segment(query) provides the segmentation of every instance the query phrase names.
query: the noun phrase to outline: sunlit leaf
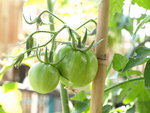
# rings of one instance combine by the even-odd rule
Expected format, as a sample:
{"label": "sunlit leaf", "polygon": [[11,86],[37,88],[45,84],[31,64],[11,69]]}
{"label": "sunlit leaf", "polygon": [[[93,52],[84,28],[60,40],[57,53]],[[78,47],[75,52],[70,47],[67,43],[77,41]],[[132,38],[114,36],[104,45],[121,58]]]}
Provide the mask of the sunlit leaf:
{"label": "sunlit leaf", "polygon": [[[115,14],[118,13],[122,13],[123,10],[124,0],[110,0],[110,20],[112,20],[113,19]],[[110,24],[114,22],[112,21],[110,21]]]}
{"label": "sunlit leaf", "polygon": [[150,9],[150,0],[132,0],[140,6],[146,9]]}
{"label": "sunlit leaf", "polygon": [[125,83],[122,87],[122,90],[120,94],[122,97],[125,97],[123,101],[125,105],[126,104],[127,104],[135,100],[136,99],[138,99],[140,101],[146,101],[150,100],[150,90],[148,88],[144,87],[144,81],[142,80],[138,80],[140,81],[133,82],[126,84]]}
{"label": "sunlit leaf", "polygon": [[4,84],[2,86],[4,90],[4,93],[6,93],[10,91],[15,90],[18,88],[18,83],[12,82],[8,82],[10,83]]}

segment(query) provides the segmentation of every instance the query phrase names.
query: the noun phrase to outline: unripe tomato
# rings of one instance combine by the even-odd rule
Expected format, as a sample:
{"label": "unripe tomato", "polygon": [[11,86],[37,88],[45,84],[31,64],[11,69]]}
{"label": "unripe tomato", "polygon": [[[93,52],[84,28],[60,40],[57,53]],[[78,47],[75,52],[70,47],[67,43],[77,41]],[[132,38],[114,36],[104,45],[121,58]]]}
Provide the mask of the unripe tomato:
{"label": "unripe tomato", "polygon": [[54,56],[54,60],[55,62],[60,61],[56,66],[61,74],[63,76],[60,76],[60,81],[65,85],[71,87],[81,87],[86,85],[90,83],[95,77],[97,72],[98,66],[98,62],[96,57],[92,50],[87,50],[89,51],[84,52],[77,50],[73,49],[71,46],[64,44],[63,45],[59,45],[56,49]]}
{"label": "unripe tomato", "polygon": [[60,75],[57,69],[49,64],[39,63],[37,63],[32,66],[34,67],[31,67],[28,73],[28,76],[31,87],[37,92],[43,94],[45,94],[54,90],[58,84],[59,80],[59,77]]}

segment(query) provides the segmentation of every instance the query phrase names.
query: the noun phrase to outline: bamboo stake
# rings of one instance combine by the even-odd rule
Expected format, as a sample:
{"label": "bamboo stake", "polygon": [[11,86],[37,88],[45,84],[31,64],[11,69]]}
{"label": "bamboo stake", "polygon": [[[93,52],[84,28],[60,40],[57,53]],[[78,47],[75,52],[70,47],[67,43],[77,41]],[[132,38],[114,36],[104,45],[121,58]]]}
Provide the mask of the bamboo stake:
{"label": "bamboo stake", "polygon": [[100,45],[96,47],[96,55],[98,60],[99,68],[96,76],[93,82],[92,86],[92,90],[91,105],[90,113],[102,113],[103,98],[104,92],[105,80],[105,76],[107,65],[107,38],[106,40],[108,30],[108,26],[109,4],[109,0],[102,0],[102,1],[99,8],[98,15],[98,21],[97,32],[97,36],[96,41],[100,40],[100,39],[104,38],[104,40]]}

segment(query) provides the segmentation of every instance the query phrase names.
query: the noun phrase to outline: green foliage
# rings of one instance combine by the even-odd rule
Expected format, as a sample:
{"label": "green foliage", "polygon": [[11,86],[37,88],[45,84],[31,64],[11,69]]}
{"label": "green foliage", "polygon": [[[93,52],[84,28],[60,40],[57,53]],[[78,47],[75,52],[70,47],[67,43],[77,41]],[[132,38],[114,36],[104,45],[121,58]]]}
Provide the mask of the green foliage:
{"label": "green foliage", "polygon": [[0,104],[2,107],[2,108],[0,107],[1,112],[3,108],[3,111],[6,111],[3,113],[7,112],[5,113],[21,113],[22,111],[20,103],[21,99],[21,93],[18,89],[18,84],[14,82],[10,82],[10,83],[3,84],[2,87],[1,89],[0,87]]}
{"label": "green foliage", "polygon": [[123,9],[123,6],[124,2],[123,4],[124,0],[110,0],[110,20],[110,24],[111,24],[114,22],[112,21],[111,20],[113,20],[114,17],[116,13],[122,13]]}
{"label": "green foliage", "polygon": [[90,95],[84,91],[80,91],[80,92],[75,95],[75,96],[70,98],[71,100],[80,101],[85,101],[83,100],[87,99],[87,95]]}
{"label": "green foliage", "polygon": [[10,82],[6,84],[3,84],[2,86],[4,90],[4,93],[10,92],[11,91],[19,89],[18,88],[18,83],[14,82]]}
{"label": "green foliage", "polygon": [[90,100],[89,99],[85,99],[85,100],[78,102],[77,101],[74,107],[74,111],[73,109],[72,113],[82,113],[82,112],[86,113],[88,111],[89,107]]}
{"label": "green foliage", "polygon": [[130,108],[125,112],[128,113],[135,113],[135,107],[134,106]]}
{"label": "green foliage", "polygon": [[137,101],[137,111],[140,113],[149,113],[150,103],[150,101]]}
{"label": "green foliage", "polygon": [[142,75],[142,72],[137,70],[129,70],[125,72],[120,72],[119,75],[124,76],[136,75],[140,75],[138,76]]}
{"label": "green foliage", "polygon": [[135,101],[137,99],[140,101],[146,101],[150,100],[150,90],[144,87],[144,81],[142,80],[138,80],[140,81],[133,81],[129,83],[123,84],[121,87],[122,89],[119,96],[120,99],[124,98],[123,100],[124,104],[129,104],[131,102]]}
{"label": "green foliage", "polygon": [[113,69],[117,70],[115,71],[120,71],[124,68],[128,61],[128,57],[127,59],[126,57],[119,54],[115,54],[112,61],[113,65]]}
{"label": "green foliage", "polygon": [[109,113],[112,107],[111,105],[105,105],[104,107],[103,105],[102,113]]}
{"label": "green foliage", "polygon": [[6,113],[3,108],[1,104],[0,107],[0,113]]}
{"label": "green foliage", "polygon": [[140,6],[146,9],[150,9],[150,0],[132,0]]}
{"label": "green foliage", "polygon": [[145,84],[146,87],[150,87],[150,60],[149,60],[146,65],[144,72],[144,76]]}
{"label": "green foliage", "polygon": [[135,57],[134,55],[131,59],[130,57],[129,60],[124,69],[123,70],[124,72],[130,69],[135,66],[145,63],[147,60],[147,56],[149,56],[150,54],[150,48],[142,47],[140,47],[136,49],[135,52]]}

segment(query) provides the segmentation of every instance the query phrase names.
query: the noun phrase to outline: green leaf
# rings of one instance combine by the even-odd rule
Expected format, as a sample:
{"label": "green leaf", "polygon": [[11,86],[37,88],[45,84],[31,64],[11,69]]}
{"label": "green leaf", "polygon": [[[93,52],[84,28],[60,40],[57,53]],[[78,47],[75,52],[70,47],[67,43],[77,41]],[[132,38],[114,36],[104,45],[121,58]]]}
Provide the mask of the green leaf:
{"label": "green leaf", "polygon": [[150,0],[132,0],[140,6],[146,9],[150,9]]}
{"label": "green leaf", "polygon": [[135,52],[137,55],[136,57],[146,57],[150,55],[150,48],[144,47],[140,47],[136,49]]}
{"label": "green leaf", "polygon": [[137,101],[136,106],[137,112],[140,113],[149,113],[150,107],[150,101]]}
{"label": "green leaf", "polygon": [[125,112],[128,113],[135,113],[135,107],[134,106],[130,108]]}
{"label": "green leaf", "polygon": [[111,105],[105,105],[104,107],[103,105],[102,113],[109,113],[112,107]]}
{"label": "green leaf", "polygon": [[90,102],[91,101],[87,99],[81,102],[77,102],[75,105],[74,110],[72,113],[81,113],[85,111],[88,107]]}
{"label": "green leaf", "polygon": [[[122,13],[123,10],[124,0],[110,0],[110,20],[113,20],[115,14],[118,13]],[[109,24],[113,23],[113,21],[109,21],[112,22]]]}
{"label": "green leaf", "polygon": [[82,101],[86,99],[87,99],[87,95],[90,95],[88,94],[84,91],[80,91],[80,92],[75,95],[75,96],[70,98],[71,100]]}
{"label": "green leaf", "polygon": [[[130,104],[128,103],[132,102],[137,99],[140,101],[147,101],[149,100],[150,102],[150,90],[148,88],[144,87],[144,81],[142,80],[138,80],[140,81],[136,81],[125,84],[122,86],[121,85],[122,89],[122,90],[119,96],[120,96],[124,97],[123,96],[125,97],[123,101],[124,104]],[[118,97],[120,98],[122,97],[120,97]]]}
{"label": "green leaf", "polygon": [[4,90],[4,93],[6,93],[10,91],[15,90],[18,88],[18,83],[12,82],[8,82],[10,83],[3,84],[2,86]]}
{"label": "green leaf", "polygon": [[124,72],[130,69],[135,66],[142,64],[145,60],[147,58],[143,57],[138,57],[140,58],[130,58],[128,62],[123,70],[123,72]]}
{"label": "green leaf", "polygon": [[150,87],[150,60],[149,60],[146,65],[144,72],[144,77],[145,85],[146,87]]}
{"label": "green leaf", "polygon": [[0,107],[0,113],[6,113],[3,108],[1,104]]}
{"label": "green leaf", "polygon": [[137,70],[131,70],[124,72],[120,72],[119,75],[126,76],[134,75],[138,75],[138,76],[142,75],[142,72]]}
{"label": "green leaf", "polygon": [[132,59],[131,57],[123,70],[124,72],[130,69],[135,66],[140,65],[144,63],[145,63],[145,60],[147,63],[147,56],[149,56],[150,54],[150,48],[142,47],[140,47],[135,50],[136,57],[135,55]]}
{"label": "green leaf", "polygon": [[117,70],[115,71],[120,71],[124,68],[128,61],[128,57],[127,59],[126,57],[119,54],[115,54],[112,61],[113,65],[113,69]]}

